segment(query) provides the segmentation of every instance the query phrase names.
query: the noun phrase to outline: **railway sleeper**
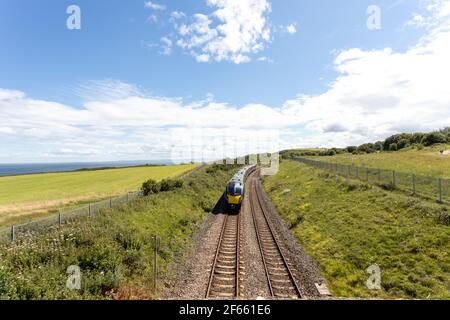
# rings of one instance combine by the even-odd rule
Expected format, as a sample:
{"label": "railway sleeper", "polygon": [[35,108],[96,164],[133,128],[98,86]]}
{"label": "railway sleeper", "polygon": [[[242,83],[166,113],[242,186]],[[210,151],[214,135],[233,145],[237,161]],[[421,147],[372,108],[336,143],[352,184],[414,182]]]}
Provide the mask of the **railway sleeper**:
{"label": "railway sleeper", "polygon": [[221,269],[234,269],[236,268],[236,264],[229,266],[231,265],[227,265],[219,264],[221,265],[217,265],[216,268]]}

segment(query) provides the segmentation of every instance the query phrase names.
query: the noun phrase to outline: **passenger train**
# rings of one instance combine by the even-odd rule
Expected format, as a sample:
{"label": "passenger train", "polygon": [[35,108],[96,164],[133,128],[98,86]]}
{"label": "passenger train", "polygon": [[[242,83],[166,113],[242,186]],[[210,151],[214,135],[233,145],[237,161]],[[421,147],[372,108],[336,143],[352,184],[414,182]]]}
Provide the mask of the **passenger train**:
{"label": "passenger train", "polygon": [[227,204],[229,210],[240,210],[244,195],[244,190],[245,182],[250,172],[252,172],[256,165],[249,165],[239,170],[227,184],[225,194]]}

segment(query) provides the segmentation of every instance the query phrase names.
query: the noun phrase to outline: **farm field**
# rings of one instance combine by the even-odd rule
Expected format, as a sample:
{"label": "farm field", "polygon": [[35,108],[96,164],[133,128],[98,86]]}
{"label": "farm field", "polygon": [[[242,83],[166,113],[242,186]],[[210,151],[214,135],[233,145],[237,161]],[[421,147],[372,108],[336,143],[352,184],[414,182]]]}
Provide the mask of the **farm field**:
{"label": "farm field", "polygon": [[0,225],[18,222],[66,207],[75,205],[137,190],[145,180],[152,179],[158,180],[175,177],[193,169],[198,165],[192,164],[187,165],[167,166],[154,166],[87,171],[81,171],[62,173],[33,174],[7,177],[0,177]]}
{"label": "farm field", "polygon": [[[185,252],[192,240],[191,236],[201,222],[206,219],[223,192],[224,186],[236,169],[234,166],[213,166],[202,168],[186,178],[182,187],[175,190],[162,192],[137,199],[127,205],[111,209],[106,209],[88,220],[82,220],[51,229],[33,236],[21,236],[13,243],[0,245],[0,299],[149,299],[158,297],[158,290],[170,281],[169,264]],[[67,266],[76,264],[83,270],[82,290],[71,290],[66,288],[67,276]],[[164,283],[161,277],[156,292],[153,291],[153,250],[152,236],[158,236],[160,240],[157,261],[159,274],[165,276]]]}
{"label": "farm field", "polygon": [[[346,180],[329,174],[324,171],[292,161],[282,161],[278,174],[264,179],[265,190],[305,251],[317,261],[333,295],[339,297],[450,299],[450,228],[448,224],[449,208],[445,206],[404,195],[387,191],[359,182]],[[365,271],[371,265],[378,265],[381,269],[381,290],[370,290],[365,287],[369,274]],[[386,155],[379,155],[384,157],[386,165],[393,165],[395,161],[388,161]]]}
{"label": "farm field", "polygon": [[307,157],[315,160],[352,165],[363,166],[371,168],[375,168],[391,170],[395,170],[401,172],[414,173],[420,175],[425,175],[446,178],[450,178],[450,154],[444,155],[440,155],[440,150],[450,150],[450,145],[438,145],[433,147],[425,148],[422,150],[410,149],[393,152],[387,152],[357,155],[349,154],[340,154],[332,157],[324,156]]}

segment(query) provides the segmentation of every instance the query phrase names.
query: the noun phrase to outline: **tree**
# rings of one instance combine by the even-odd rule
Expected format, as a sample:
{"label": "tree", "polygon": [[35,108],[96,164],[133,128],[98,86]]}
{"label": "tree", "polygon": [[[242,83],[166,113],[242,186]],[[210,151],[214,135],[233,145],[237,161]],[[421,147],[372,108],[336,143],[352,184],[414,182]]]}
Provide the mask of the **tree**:
{"label": "tree", "polygon": [[443,133],[439,132],[433,132],[428,134],[427,134],[423,137],[422,142],[423,145],[428,146],[435,145],[433,144],[445,143],[447,142],[447,138]]}
{"label": "tree", "polygon": [[398,149],[398,147],[396,143],[391,143],[389,146],[389,151],[397,151]]}
{"label": "tree", "polygon": [[358,147],[354,146],[348,146],[346,149],[346,150],[348,153],[352,153],[356,151],[357,151]]}
{"label": "tree", "polygon": [[398,150],[408,147],[410,145],[410,141],[406,139],[401,139],[398,143],[397,145],[398,149]]}

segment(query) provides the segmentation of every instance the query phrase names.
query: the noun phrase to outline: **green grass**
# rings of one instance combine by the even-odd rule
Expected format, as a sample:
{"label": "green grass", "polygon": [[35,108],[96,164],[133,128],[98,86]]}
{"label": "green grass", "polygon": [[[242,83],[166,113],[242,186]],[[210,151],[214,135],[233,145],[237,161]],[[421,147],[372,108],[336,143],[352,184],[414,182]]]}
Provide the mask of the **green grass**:
{"label": "green grass", "polygon": [[[395,298],[450,299],[450,226],[437,223],[437,216],[448,216],[448,208],[399,194],[385,191],[362,183],[350,182],[302,164],[290,161],[282,161],[279,174],[265,179],[264,184],[266,190],[281,214],[306,252],[319,263],[323,275],[328,281],[331,292],[336,296],[374,298]],[[365,270],[374,263],[381,267],[381,280],[382,290],[373,291],[366,288],[365,283],[369,276]]]}
{"label": "green grass", "polygon": [[[0,246],[0,299],[101,299],[154,298],[159,294],[152,292],[153,251],[151,237],[156,234],[160,239],[161,246],[158,255],[158,267],[161,275],[166,274],[169,265],[177,255],[182,253],[190,242],[190,238],[200,222],[206,218],[223,192],[224,186],[236,169],[232,166],[208,166],[187,177],[182,188],[149,196],[136,201],[127,206],[105,211],[88,221],[82,221],[51,230],[33,237],[19,238],[16,243]],[[67,278],[66,270],[69,265],[78,265],[82,271],[81,291],[65,289]]]}
{"label": "green grass", "polygon": [[444,156],[440,154],[439,150],[450,150],[450,145],[438,145],[421,150],[413,149],[407,149],[395,152],[386,152],[367,154],[356,155],[348,154],[342,154],[330,157],[308,157],[317,160],[345,164],[351,164],[373,168],[385,169],[431,176],[437,177],[450,178],[450,155]]}
{"label": "green grass", "polygon": [[195,168],[195,164],[168,166],[156,166],[86,171],[24,175],[8,177],[0,177],[0,225],[19,220],[21,216],[40,215],[52,210],[89,201],[93,201],[124,193],[137,190],[144,181],[151,178],[157,180],[174,177]]}

